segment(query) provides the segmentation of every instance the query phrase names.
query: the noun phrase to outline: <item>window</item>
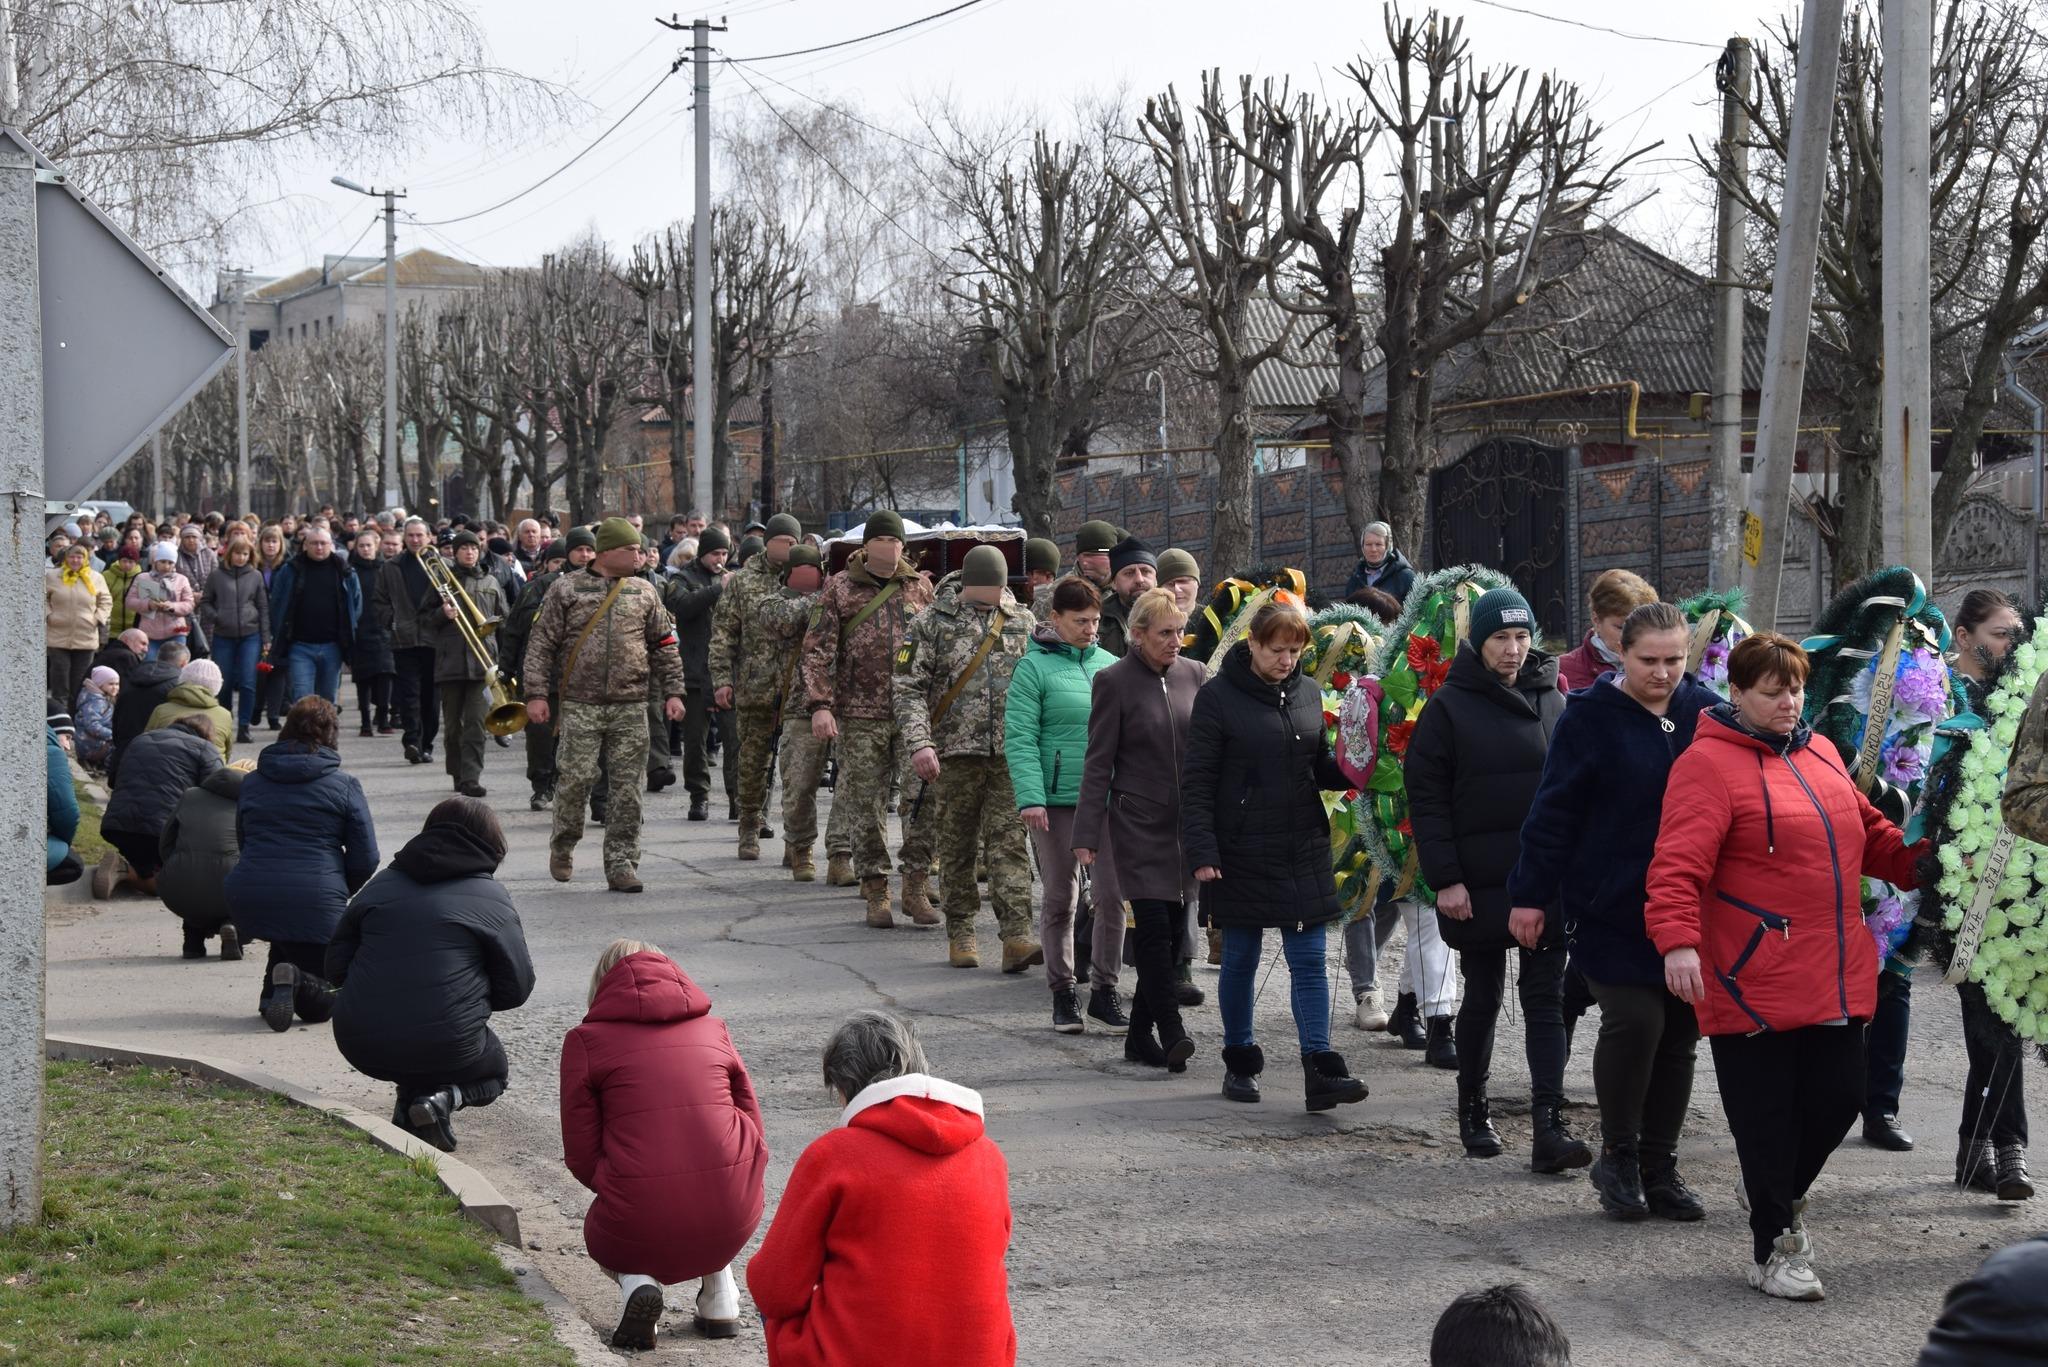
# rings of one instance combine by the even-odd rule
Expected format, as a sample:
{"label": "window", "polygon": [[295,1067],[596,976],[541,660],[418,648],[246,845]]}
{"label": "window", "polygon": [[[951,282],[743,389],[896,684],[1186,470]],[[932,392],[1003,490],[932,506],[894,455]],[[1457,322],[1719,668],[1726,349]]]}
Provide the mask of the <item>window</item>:
{"label": "window", "polygon": [[317,339],[320,335],[320,320],[316,318],[312,321],[313,337]]}
{"label": "window", "polygon": [[248,332],[248,345],[251,352],[260,350],[269,341],[270,333],[268,329],[252,329]]}

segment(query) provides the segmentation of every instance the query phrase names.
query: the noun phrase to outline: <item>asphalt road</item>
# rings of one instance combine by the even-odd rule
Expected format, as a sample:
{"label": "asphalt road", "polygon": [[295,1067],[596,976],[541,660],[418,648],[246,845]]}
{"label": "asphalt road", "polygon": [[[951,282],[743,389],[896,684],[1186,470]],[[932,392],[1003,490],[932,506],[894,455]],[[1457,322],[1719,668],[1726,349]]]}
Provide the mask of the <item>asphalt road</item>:
{"label": "asphalt road", "polygon": [[[1578,1364],[1910,1364],[1947,1288],[1990,1251],[2048,1225],[2048,1199],[2013,1207],[1954,1190],[1949,1182],[1964,1060],[1955,998],[1931,975],[1920,976],[1903,1120],[1924,1142],[1912,1155],[1883,1155],[1852,1138],[1817,1185],[1809,1221],[1830,1299],[1816,1306],[1769,1301],[1746,1287],[1747,1229],[1732,1202],[1735,1168],[1705,1048],[1682,1163],[1711,1206],[1704,1224],[1607,1222],[1583,1177],[1539,1177],[1527,1171],[1527,1084],[1512,993],[1496,1054],[1494,1091],[1509,1152],[1491,1163],[1465,1159],[1455,1141],[1452,1080],[1382,1036],[1339,1027],[1335,1043],[1374,1090],[1367,1103],[1311,1116],[1301,1106],[1283,966],[1261,989],[1258,1030],[1270,1057],[1263,1106],[1222,1101],[1213,970],[1198,970],[1213,999],[1189,1019],[1199,1050],[1188,1074],[1172,1078],[1123,1063],[1119,1038],[1053,1034],[1042,969],[1017,978],[948,968],[939,931],[864,929],[857,890],[789,882],[773,840],[760,863],[739,863],[722,801],[708,824],[686,824],[680,787],[648,799],[640,897],[604,893],[593,827],[574,884],[557,886],[545,874],[547,815],[527,812],[520,741],[488,749],[486,778],[513,844],[502,875],[519,905],[540,981],[528,1006],[493,1020],[512,1057],[511,1089],[496,1105],[457,1116],[462,1155],[519,1205],[530,1258],[604,1334],[617,1318],[618,1292],[583,1256],[579,1220],[589,1198],[561,1165],[555,1072],[560,1038],[580,1017],[596,952],[620,934],[658,942],[681,962],[728,1021],[760,1094],[772,1146],[769,1212],[797,1154],[837,1116],[819,1076],[818,1049],[838,1017],[880,1003],[915,1017],[937,1072],[980,1091],[1011,1168],[1015,1229],[1009,1265],[1023,1364],[1420,1364],[1440,1308],[1459,1292],[1510,1278],[1528,1284],[1568,1330]],[[48,1008],[51,1030],[241,1060],[384,1113],[389,1091],[346,1067],[323,1025],[273,1035],[255,1015],[261,960],[182,962],[176,921],[158,903],[130,895],[96,906],[80,885],[52,896]],[[387,859],[450,787],[438,766],[406,766],[394,740],[346,736],[342,758],[366,785]],[[765,1363],[761,1331],[749,1304],[739,1340],[705,1344],[688,1330],[693,1287],[678,1288],[657,1361]],[[1567,1075],[1579,1133],[1596,1130],[1586,1046]],[[940,1309],[947,1299],[945,1267],[903,1267]]]}

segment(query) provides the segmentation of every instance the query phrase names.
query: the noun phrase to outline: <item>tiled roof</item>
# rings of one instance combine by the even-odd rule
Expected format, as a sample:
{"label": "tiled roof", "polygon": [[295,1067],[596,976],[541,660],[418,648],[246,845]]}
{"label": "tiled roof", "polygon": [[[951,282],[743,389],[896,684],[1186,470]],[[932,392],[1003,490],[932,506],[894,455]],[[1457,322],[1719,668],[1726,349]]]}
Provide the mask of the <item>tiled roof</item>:
{"label": "tiled roof", "polygon": [[[422,287],[465,287],[479,285],[488,278],[490,272],[474,264],[426,248],[417,248],[397,256],[395,264],[396,283],[401,286]],[[380,259],[372,265],[346,277],[346,283],[357,285],[383,285],[385,267]]]}
{"label": "tiled roof", "polygon": [[[1312,337],[1321,321],[1313,316],[1297,316],[1284,356],[1259,366],[1249,382],[1248,391],[1254,411],[1301,413],[1313,411],[1319,398],[1336,390],[1336,372],[1326,333]],[[1256,295],[1249,301],[1246,318],[1247,332],[1254,347],[1263,347],[1282,334],[1291,316],[1288,311],[1268,295]],[[1368,365],[1377,363],[1377,349],[1368,352]]]}

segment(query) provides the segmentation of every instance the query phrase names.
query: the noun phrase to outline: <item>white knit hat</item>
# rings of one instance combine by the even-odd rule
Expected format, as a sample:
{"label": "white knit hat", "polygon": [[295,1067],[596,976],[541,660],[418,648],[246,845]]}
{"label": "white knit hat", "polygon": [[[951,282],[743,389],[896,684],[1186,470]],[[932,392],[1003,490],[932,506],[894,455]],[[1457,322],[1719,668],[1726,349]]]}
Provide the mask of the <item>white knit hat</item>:
{"label": "white knit hat", "polygon": [[211,692],[218,692],[222,686],[224,676],[219,666],[210,659],[195,659],[182,666],[179,676],[180,684],[192,683],[197,684]]}
{"label": "white knit hat", "polygon": [[152,564],[165,561],[176,562],[179,554],[176,545],[170,542],[160,542],[152,549],[151,560]]}

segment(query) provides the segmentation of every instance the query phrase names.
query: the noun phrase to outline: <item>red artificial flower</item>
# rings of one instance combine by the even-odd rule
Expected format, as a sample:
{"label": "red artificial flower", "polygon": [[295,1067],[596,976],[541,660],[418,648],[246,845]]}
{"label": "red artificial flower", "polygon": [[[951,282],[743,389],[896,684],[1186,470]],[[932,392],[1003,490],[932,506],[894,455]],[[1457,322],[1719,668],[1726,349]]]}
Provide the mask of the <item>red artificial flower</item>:
{"label": "red artificial flower", "polygon": [[1322,716],[1326,726],[1335,725],[1338,719],[1338,714],[1334,711],[1327,709],[1323,710]]}
{"label": "red artificial flower", "polygon": [[1412,825],[1409,818],[1405,817],[1396,825],[1397,832],[1412,839],[1413,835]]}
{"label": "red artificial flower", "polygon": [[1333,688],[1339,691],[1347,690],[1352,682],[1352,677],[1349,673],[1342,671],[1333,672],[1331,681]]}
{"label": "red artificial flower", "polygon": [[1441,649],[1434,637],[1419,634],[1410,636],[1407,649],[1407,659],[1410,666],[1419,676],[1425,676],[1431,668],[1441,660]]}
{"label": "red artificial flower", "polygon": [[1416,724],[1411,721],[1402,721],[1391,726],[1386,731],[1385,740],[1386,748],[1396,755],[1405,757]]}

